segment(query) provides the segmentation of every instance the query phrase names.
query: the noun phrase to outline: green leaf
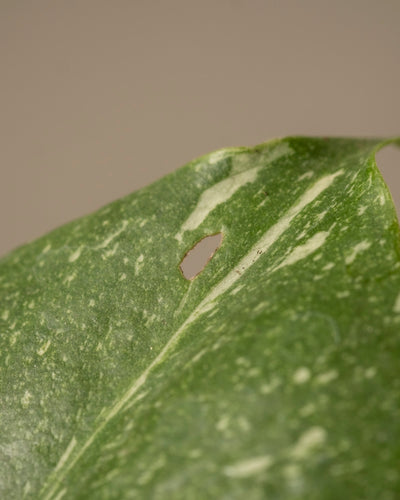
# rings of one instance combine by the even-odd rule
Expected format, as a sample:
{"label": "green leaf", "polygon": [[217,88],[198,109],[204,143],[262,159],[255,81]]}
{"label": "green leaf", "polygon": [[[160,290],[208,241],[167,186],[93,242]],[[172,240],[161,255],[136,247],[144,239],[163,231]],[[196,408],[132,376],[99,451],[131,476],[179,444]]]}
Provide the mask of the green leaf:
{"label": "green leaf", "polygon": [[[396,498],[400,489],[400,376],[400,232],[392,199],[375,163],[375,151],[390,141],[304,138],[274,140],[256,147],[224,149],[199,158],[153,184],[18,249],[0,260],[0,419],[0,497],[6,499],[36,498],[41,499],[281,499]],[[184,255],[204,236],[221,232],[223,243],[202,272],[189,282],[178,268]]]}

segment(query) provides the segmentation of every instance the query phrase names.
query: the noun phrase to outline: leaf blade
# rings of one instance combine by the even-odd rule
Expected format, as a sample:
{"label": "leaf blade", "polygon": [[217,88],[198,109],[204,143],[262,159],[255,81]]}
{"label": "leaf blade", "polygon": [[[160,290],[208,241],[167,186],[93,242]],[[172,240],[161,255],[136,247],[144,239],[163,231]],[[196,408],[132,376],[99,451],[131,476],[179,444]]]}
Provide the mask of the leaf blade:
{"label": "leaf blade", "polygon": [[[352,415],[362,404],[371,405],[365,391],[379,381],[378,388],[393,375],[394,363],[387,346],[398,349],[397,291],[399,287],[399,234],[393,203],[372,159],[380,140],[331,140],[290,138],[250,148],[227,150],[203,157],[147,188],[64,227],[2,259],[2,299],[7,301],[6,333],[1,341],[16,352],[7,362],[6,385],[17,387],[18,396],[9,398],[6,432],[23,438],[12,460],[31,477],[30,489],[15,474],[5,490],[10,496],[17,486],[43,498],[135,498],[189,498],[201,492],[216,497],[227,492],[240,499],[246,491],[256,499],[263,493],[313,496],[316,487],[328,498],[335,498],[350,482],[339,465],[359,463],[350,484],[355,495],[366,490],[359,464],[370,442],[360,430],[354,453],[333,448],[332,435],[345,441],[358,429]],[[205,234],[220,231],[224,234],[223,245],[201,275],[189,285],[179,273],[178,265],[184,252]],[[387,409],[368,414],[370,430],[378,428],[377,414],[394,433],[394,415],[399,399],[385,392]],[[349,384],[361,399],[350,406],[338,381]],[[330,414],[349,418],[349,423],[336,431]],[[353,358],[358,350],[364,355],[357,367]],[[371,330],[368,344],[362,335],[364,329]],[[31,420],[36,422],[35,432],[27,432]],[[398,448],[388,446],[393,461]],[[322,469],[327,477],[323,484],[318,477]],[[202,439],[190,435],[195,428]]]}

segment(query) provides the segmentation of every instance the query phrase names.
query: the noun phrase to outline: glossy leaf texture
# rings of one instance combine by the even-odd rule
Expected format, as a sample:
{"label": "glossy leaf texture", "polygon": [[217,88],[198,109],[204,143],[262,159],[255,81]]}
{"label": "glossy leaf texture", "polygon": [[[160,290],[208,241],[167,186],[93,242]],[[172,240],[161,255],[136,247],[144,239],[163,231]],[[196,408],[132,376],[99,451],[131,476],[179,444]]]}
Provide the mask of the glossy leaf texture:
{"label": "glossy leaf texture", "polygon": [[[375,152],[391,140],[287,137],[253,147],[224,149],[195,160],[149,186],[19,248],[0,260],[0,498],[53,500],[68,499],[279,499],[398,498],[400,487],[400,247],[399,228],[391,196],[375,164]],[[185,280],[178,266],[185,254],[203,237],[220,232],[224,236],[220,247],[201,273],[192,280]]]}

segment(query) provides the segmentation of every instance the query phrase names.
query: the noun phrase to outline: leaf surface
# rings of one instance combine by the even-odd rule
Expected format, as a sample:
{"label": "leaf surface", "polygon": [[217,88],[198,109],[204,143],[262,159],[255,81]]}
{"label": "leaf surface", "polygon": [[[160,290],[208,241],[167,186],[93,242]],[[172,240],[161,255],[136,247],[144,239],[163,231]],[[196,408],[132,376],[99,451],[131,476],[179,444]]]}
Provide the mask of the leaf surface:
{"label": "leaf surface", "polygon": [[[0,497],[10,499],[127,499],[268,498],[281,499],[396,498],[400,488],[400,377],[400,247],[399,228],[392,199],[375,163],[375,153],[385,142],[380,140],[328,139],[294,137],[272,141],[255,147],[226,149],[201,157],[147,187],[17,249],[0,260]],[[183,257],[204,235],[223,233],[222,244],[203,271],[191,281],[185,279],[178,267]]]}

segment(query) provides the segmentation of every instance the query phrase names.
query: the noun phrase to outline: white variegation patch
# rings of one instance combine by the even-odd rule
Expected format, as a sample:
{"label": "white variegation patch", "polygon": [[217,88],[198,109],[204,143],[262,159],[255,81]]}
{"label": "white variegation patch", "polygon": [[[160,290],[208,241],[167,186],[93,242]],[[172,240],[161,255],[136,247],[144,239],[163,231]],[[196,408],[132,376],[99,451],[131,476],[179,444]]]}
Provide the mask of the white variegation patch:
{"label": "white variegation patch", "polygon": [[233,464],[225,467],[223,471],[226,476],[234,478],[243,478],[253,476],[258,474],[268,469],[274,462],[274,458],[268,455],[253,457],[246,460],[243,460]]}
{"label": "white variegation patch", "polygon": [[353,263],[358,255],[359,254],[364,251],[370,248],[370,247],[372,243],[368,241],[363,241],[354,246],[351,252],[345,259],[345,263],[348,265]]}
{"label": "white variegation patch", "polygon": [[68,261],[71,263],[75,262],[80,256],[82,251],[82,247],[79,247],[78,249],[69,256]]}
{"label": "white variegation patch", "polygon": [[316,426],[309,429],[303,433],[293,447],[290,454],[294,459],[300,460],[305,459],[317,449],[317,448],[325,443],[327,436],[326,430],[318,426]]}
{"label": "white variegation patch", "polygon": [[400,314],[400,292],[397,297],[393,307],[393,311]]}
{"label": "white variegation patch", "polygon": [[209,188],[202,193],[198,202],[194,210],[183,224],[180,230],[175,236],[178,241],[182,241],[182,236],[185,231],[191,231],[197,228],[216,207],[230,199],[235,193],[239,189],[246,184],[254,182],[261,167],[255,167],[234,176],[231,176],[223,180]]}
{"label": "white variegation patch", "polygon": [[274,272],[279,269],[293,264],[305,258],[309,255],[313,253],[323,245],[329,235],[329,231],[322,231],[314,235],[305,243],[294,248],[294,249],[278,266],[274,268]]}

